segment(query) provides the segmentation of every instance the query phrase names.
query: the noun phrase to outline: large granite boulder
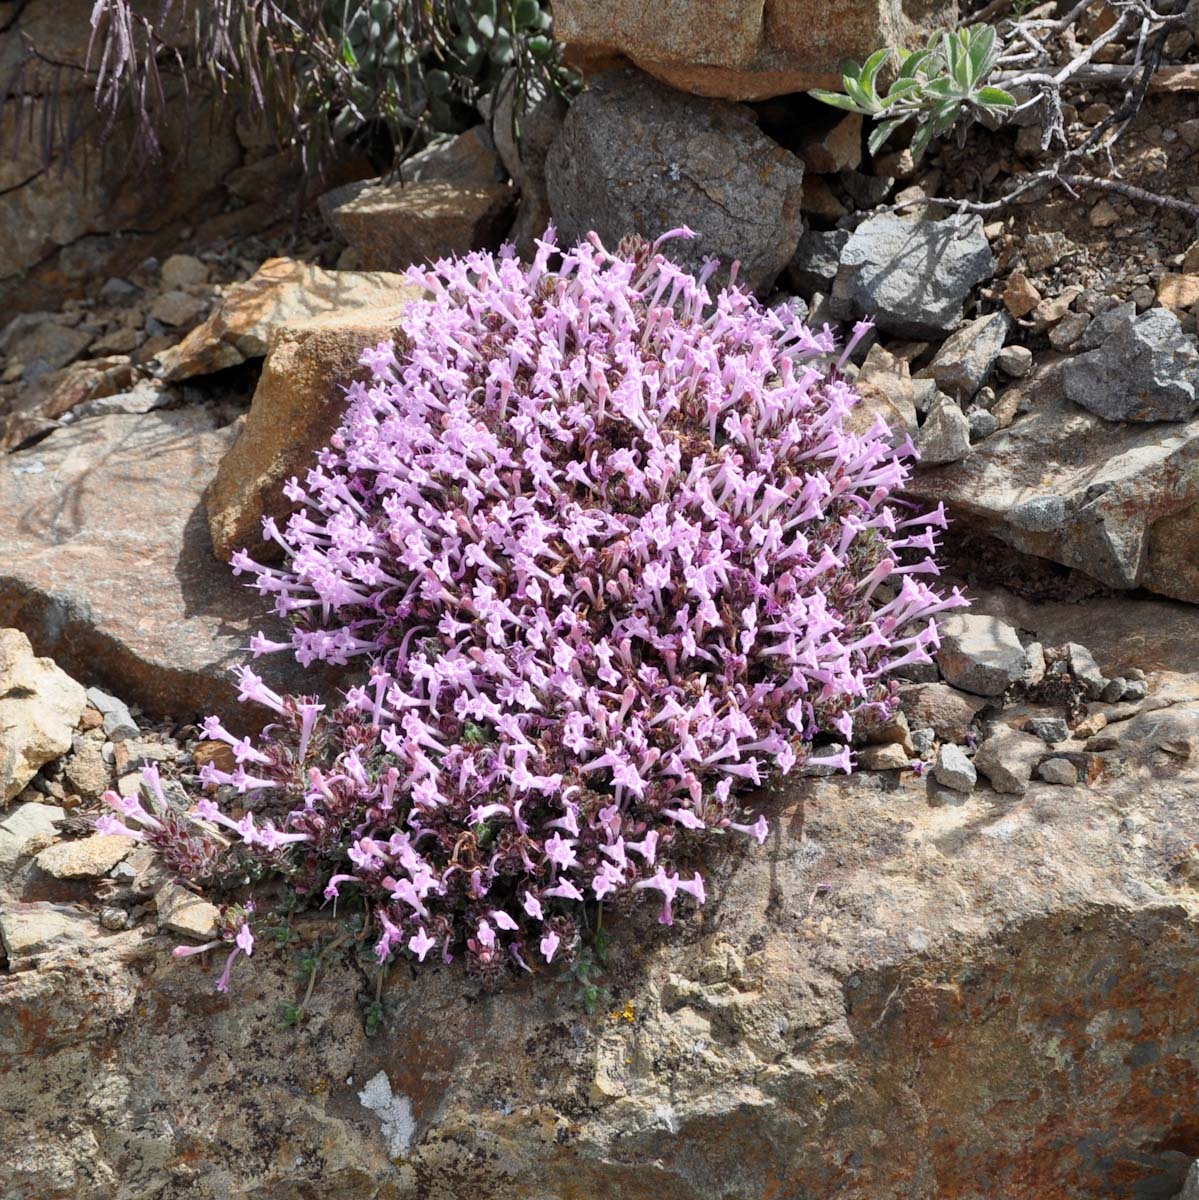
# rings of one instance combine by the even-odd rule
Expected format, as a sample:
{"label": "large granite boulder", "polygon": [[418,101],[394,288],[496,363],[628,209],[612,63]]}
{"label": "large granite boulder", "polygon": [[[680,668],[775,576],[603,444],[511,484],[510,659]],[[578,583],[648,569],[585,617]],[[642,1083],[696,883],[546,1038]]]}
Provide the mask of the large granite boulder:
{"label": "large granite boulder", "polygon": [[594,231],[613,249],[627,234],[638,233],[651,239],[685,224],[699,235],[695,240],[671,240],[663,251],[690,270],[697,270],[706,256],[720,258],[725,274],[734,259],[740,261],[739,279],[755,290],[766,290],[793,256],[802,230],[800,208],[803,163],[758,130],[752,110],[744,106],[702,99],[670,88],[634,69],[605,73],[573,102],[545,163],[550,208],[566,245]]}

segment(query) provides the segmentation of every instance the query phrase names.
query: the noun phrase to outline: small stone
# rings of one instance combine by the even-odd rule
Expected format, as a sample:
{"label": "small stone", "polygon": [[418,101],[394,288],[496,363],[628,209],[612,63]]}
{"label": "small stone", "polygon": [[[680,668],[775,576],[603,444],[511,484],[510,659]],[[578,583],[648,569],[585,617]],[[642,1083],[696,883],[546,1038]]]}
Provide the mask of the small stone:
{"label": "small stone", "polygon": [[164,288],[173,290],[180,289],[207,283],[209,278],[209,267],[197,257],[185,254],[174,254],[167,258],[161,267],[161,277]]}
{"label": "small stone", "polygon": [[1156,298],[1154,289],[1146,284],[1133,288],[1130,297],[1136,308],[1138,313],[1142,313],[1151,308]]}
{"label": "small stone", "polygon": [[999,426],[998,418],[984,408],[975,408],[969,410],[966,415],[969,423],[971,441],[976,442],[985,438],[996,432]]}
{"label": "small stone", "polygon": [[1031,315],[1035,328],[1045,329],[1062,320],[1069,311],[1075,299],[1081,292],[1081,288],[1073,287],[1067,289],[1059,295],[1045,298],[1035,307]]}
{"label": "small stone", "polygon": [[817,174],[835,174],[843,170],[855,169],[861,164],[862,150],[862,117],[858,114],[846,114],[835,118],[830,127],[827,121],[814,125],[800,143],[797,153],[809,170]]}
{"label": "small stone", "polygon": [[182,936],[199,941],[205,941],[215,937],[220,911],[213,905],[174,882],[166,882],[157,889],[154,898],[160,924],[169,930]]}
{"label": "small stone", "polygon": [[930,727],[911,730],[910,739],[913,754],[923,758],[932,751],[937,739],[935,730]]}
{"label": "small stone", "polygon": [[1048,783],[1065,786],[1075,786],[1078,781],[1077,769],[1070,761],[1064,758],[1050,758],[1043,762],[1036,768],[1037,777]]}
{"label": "small stone", "polygon": [[1093,228],[1107,228],[1120,223],[1121,219],[1119,214],[1109,201],[1104,199],[1095,204],[1088,214],[1088,221]]}
{"label": "small stone", "polygon": [[1053,745],[1068,739],[1071,733],[1065,719],[1053,717],[1031,717],[1025,723],[1024,727],[1027,732],[1038,737],[1047,745]]}
{"label": "small stone", "polygon": [[910,765],[909,757],[901,745],[894,743],[866,746],[857,751],[857,766],[863,770],[891,770],[908,769]]}
{"label": "small stone", "polygon": [[1030,498],[1014,506],[1008,511],[1007,520],[1016,527],[1033,532],[1047,532],[1061,528],[1065,524],[1067,513],[1065,501],[1055,494]]}
{"label": "small stone", "polygon": [[1002,350],[1010,322],[1006,313],[998,312],[970,321],[945,341],[929,365],[921,374],[932,377],[943,392],[962,401],[969,400],[988,379],[998,356]]}
{"label": "small stone", "polygon": [[135,847],[134,839],[121,835],[96,834],[82,839],[58,843],[36,854],[35,861],[40,870],[60,880],[102,878]]}
{"label": "small stone", "polygon": [[1106,714],[1102,712],[1096,712],[1091,714],[1074,727],[1073,735],[1076,739],[1083,740],[1089,739],[1105,728],[1108,722]]}
{"label": "small stone", "polygon": [[1127,682],[1123,677],[1115,677],[1107,683],[1101,694],[1100,699],[1106,703],[1115,704],[1123,698]]}
{"label": "small stone", "polygon": [[156,298],[149,310],[150,316],[165,325],[174,327],[191,324],[203,316],[207,306],[205,300],[182,291],[168,291]]}
{"label": "small stone", "polygon": [[103,742],[94,737],[75,737],[72,752],[63,759],[63,776],[68,787],[86,801],[97,800],[111,784],[111,772],[103,757]]}
{"label": "small stone", "polygon": [[1034,233],[1024,239],[1023,254],[1027,268],[1033,272],[1040,272],[1077,252],[1077,247],[1062,233],[1056,231],[1047,233]]}
{"label": "small stone", "polygon": [[974,767],[987,777],[996,791],[1013,794],[1023,794],[1043,753],[1043,742],[1038,738],[1001,726],[990,734],[979,747],[974,759]]}
{"label": "small stone", "polygon": [[938,740],[961,743],[965,741],[975,715],[986,705],[984,700],[958,691],[939,681],[901,685],[899,692],[901,710],[905,713],[912,728],[932,728]]}
{"label": "small stone", "polygon": [[100,289],[98,295],[102,303],[108,305],[116,307],[123,307],[132,303],[141,295],[142,289],[122,278],[116,277],[110,277]]}
{"label": "small stone", "polygon": [[1031,686],[1041,681],[1045,674],[1046,664],[1043,646],[1040,642],[1029,642],[1025,649],[1027,664],[1023,679],[1024,683]]}
{"label": "small stone", "polygon": [[920,465],[928,466],[956,462],[966,457],[970,452],[970,427],[969,420],[959,406],[947,397],[942,397],[930,412],[916,439]]}
{"label": "small stone", "polygon": [[1178,315],[1199,305],[1199,273],[1189,274],[1177,274],[1167,273],[1162,276],[1157,285],[1157,300],[1160,305],[1173,311]]}
{"label": "small stone", "polygon": [[129,917],[125,910],[114,906],[102,908],[99,915],[99,922],[104,929],[115,932],[124,930],[129,924]]}
{"label": "small stone", "polygon": [[1050,330],[1048,335],[1051,346],[1060,351],[1068,350],[1077,344],[1085,334],[1091,319],[1087,314],[1075,312],[1068,314],[1056,325]]}
{"label": "small stone", "polygon": [[973,764],[960,747],[952,744],[944,744],[939,748],[933,771],[934,778],[941,784],[956,791],[966,793],[973,792],[977,779],[977,773]]}
{"label": "small stone", "polygon": [[1023,272],[1015,271],[1009,277],[1001,299],[1010,314],[1017,318],[1021,318],[1033,311],[1041,301],[1040,293]]}
{"label": "small stone", "polygon": [[1010,378],[1022,378],[1028,375],[1031,370],[1033,358],[1031,350],[1026,347],[1018,345],[1011,345],[1003,348],[996,357],[996,365],[1001,372]]}
{"label": "small stone", "polygon": [[1089,650],[1077,643],[1069,643],[1065,646],[1070,673],[1085,687],[1088,699],[1096,700],[1101,697],[1108,681],[1104,677]]}
{"label": "small stone", "polygon": [[941,643],[937,658],[941,673],[948,682],[966,691],[983,696],[1000,695],[1012,684],[1021,679],[1027,665],[1027,657],[1014,628],[993,617],[970,614],[962,615],[955,614],[945,618],[940,624]]}
{"label": "small stone", "polygon": [[1078,344],[1077,350],[1089,350],[1097,348],[1119,329],[1133,322],[1136,317],[1136,306],[1130,302],[1116,304],[1096,314],[1090,325]]}
{"label": "small stone", "polygon": [[90,705],[102,714],[103,720],[103,730],[109,741],[121,741],[138,734],[139,728],[124,702],[96,687],[89,687],[85,694]]}
{"label": "small stone", "polygon": [[1122,700],[1127,701],[1137,701],[1144,700],[1147,694],[1147,685],[1144,680],[1128,679],[1122,696]]}

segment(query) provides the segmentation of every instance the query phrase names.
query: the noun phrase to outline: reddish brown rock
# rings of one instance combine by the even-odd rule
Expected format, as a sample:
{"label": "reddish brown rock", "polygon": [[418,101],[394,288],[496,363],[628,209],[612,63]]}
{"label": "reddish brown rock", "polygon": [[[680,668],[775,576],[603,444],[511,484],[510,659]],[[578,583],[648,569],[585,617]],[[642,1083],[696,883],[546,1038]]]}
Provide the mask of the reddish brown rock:
{"label": "reddish brown rock", "polygon": [[57,427],[60,418],[90,400],[114,395],[133,382],[133,364],[126,355],[89,359],[43,377],[22,392],[4,419],[0,434],[0,451],[8,451]]}
{"label": "reddish brown rock", "polygon": [[909,727],[913,729],[932,728],[940,740],[959,744],[964,742],[973,718],[988,702],[983,698],[970,695],[942,683],[917,683],[901,686],[899,695],[902,712],[906,715]]}
{"label": "reddish brown rock", "polygon": [[[0,622],[24,630],[38,653],[48,654],[82,682],[99,684],[154,713],[223,712],[244,725],[258,716],[241,711],[228,668],[241,661],[250,632],[269,627],[262,604],[213,557],[201,496],[234,436],[232,428],[215,428],[206,410],[196,408],[137,416],[108,416],[61,429],[35,447],[0,460]],[[280,659],[271,661],[279,683],[297,682]]]}
{"label": "reddish brown rock", "polygon": [[[569,55],[587,71],[605,65],[621,55],[673,87],[701,95],[751,101],[840,83],[839,65],[846,57],[860,61],[881,45],[908,45],[912,24],[899,0],[850,0],[842,4],[816,6],[808,0],[725,0],[717,4],[686,0],[680,3],[647,5],[637,0],[559,0],[554,9],[555,35],[567,44]],[[924,9],[920,17],[927,19],[936,5]],[[941,6],[947,16],[952,6]]]}
{"label": "reddish brown rock", "polygon": [[159,374],[168,382],[217,371],[266,354],[273,333],[284,326],[297,321],[326,316],[338,317],[357,311],[390,305],[406,293],[407,283],[401,276],[384,272],[330,271],[285,257],[268,260],[251,279],[231,289],[219,310],[176,345],[159,354]]}
{"label": "reddish brown rock", "polygon": [[518,193],[505,183],[459,183],[435,180],[429,182],[378,184],[363,188],[354,197],[327,211],[330,224],[355,252],[360,266],[369,270],[402,271],[413,265],[467,253],[473,249],[497,248],[511,224]]}
{"label": "reddish brown rock", "polygon": [[276,333],[246,419],[205,494],[208,522],[216,555],[225,562],[236,549],[249,548],[255,554],[267,551],[260,532],[263,515],[282,517],[292,507],[282,493],[282,485],[294,475],[303,478],[317,450],[326,443],[342,414],[345,385],[366,374],[359,362],[363,350],[392,337],[403,311],[403,302],[419,295],[418,290],[407,285],[393,290],[391,307],[335,313],[285,326]]}

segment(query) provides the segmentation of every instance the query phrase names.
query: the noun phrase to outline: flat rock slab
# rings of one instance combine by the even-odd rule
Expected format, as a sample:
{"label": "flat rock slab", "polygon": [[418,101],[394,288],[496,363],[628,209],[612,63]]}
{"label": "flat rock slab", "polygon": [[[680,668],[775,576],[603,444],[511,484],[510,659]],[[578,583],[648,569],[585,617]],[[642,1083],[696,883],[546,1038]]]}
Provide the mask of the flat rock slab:
{"label": "flat rock slab", "polygon": [[[93,418],[57,432],[36,447],[0,460],[0,622],[24,630],[39,653],[47,654],[85,683],[97,683],[154,714],[223,713],[244,726],[262,718],[238,706],[229,667],[244,660],[243,650],[252,632],[274,628],[262,601],[245,588],[213,556],[201,494],[235,435],[232,427],[216,428],[206,409]],[[294,665],[275,655],[265,665],[277,685],[316,690],[311,675],[305,684]]]}
{"label": "flat rock slab", "polygon": [[265,355],[274,331],[291,322],[390,304],[407,284],[402,275],[376,271],[331,271],[284,257],[267,260],[251,279],[231,289],[218,312],[158,357],[159,375],[169,382],[218,371]]}
{"label": "flat rock slab", "polygon": [[923,500],[944,502],[955,516],[967,519],[1020,550],[1062,563],[1116,588],[1142,587],[1179,599],[1199,603],[1199,434],[1199,420],[1167,424],[1118,424],[1081,409],[1062,395],[1062,361],[1047,361],[1011,389],[1033,410],[978,444],[964,461],[917,471],[906,489]]}

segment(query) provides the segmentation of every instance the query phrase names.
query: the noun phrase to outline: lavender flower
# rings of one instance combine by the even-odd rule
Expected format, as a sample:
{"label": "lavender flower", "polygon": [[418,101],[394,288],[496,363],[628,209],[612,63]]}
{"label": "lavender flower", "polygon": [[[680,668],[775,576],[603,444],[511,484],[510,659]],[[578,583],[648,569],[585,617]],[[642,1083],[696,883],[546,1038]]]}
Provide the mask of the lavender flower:
{"label": "lavender flower", "polygon": [[[371,379],[349,386],[343,421],[304,479],[288,483],[294,514],[263,529],[284,552],[283,566],[260,565],[242,552],[232,562],[291,624],[290,649],[301,663],[362,664],[369,676],[336,707],[272,692],[249,666],[239,669],[240,697],[271,709],[272,723],[257,744],[234,738],[211,718],[204,733],[233,747],[236,770],[205,769],[205,784],[233,789],[245,814],[234,819],[203,799],[190,817],[199,833],[287,873],[302,891],[331,900],[352,887],[370,911],[378,957],[462,953],[484,975],[573,951],[579,903],[661,894],[663,924],[706,897],[700,874],[679,875],[711,832],[728,830],[764,842],[766,817],[743,812],[742,795],[809,764],[850,771],[854,721],[890,715],[897,666],[929,661],[938,641],[933,615],[965,602],[926,585],[945,512],[915,513],[888,502],[906,478],[910,443],[895,449],[881,420],[862,436],[844,426],[857,397],[838,369],[869,326],[860,322],[841,354],[830,330],[813,331],[787,306],[767,310],[735,286],[710,294],[711,261],[693,278],[637,238],[610,252],[594,237],[560,254],[551,229],[531,264],[480,253],[409,273],[429,297],[409,307],[395,339],[364,352]],[[157,846],[153,814],[121,810]],[[250,644],[255,657],[284,647],[259,635]],[[835,732],[832,750],[812,745]]]}

